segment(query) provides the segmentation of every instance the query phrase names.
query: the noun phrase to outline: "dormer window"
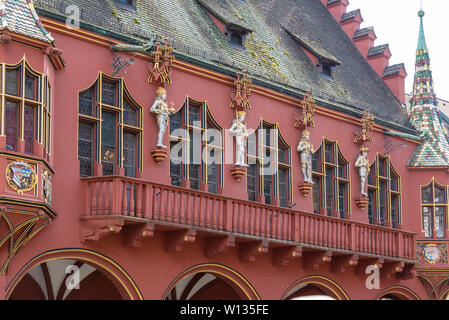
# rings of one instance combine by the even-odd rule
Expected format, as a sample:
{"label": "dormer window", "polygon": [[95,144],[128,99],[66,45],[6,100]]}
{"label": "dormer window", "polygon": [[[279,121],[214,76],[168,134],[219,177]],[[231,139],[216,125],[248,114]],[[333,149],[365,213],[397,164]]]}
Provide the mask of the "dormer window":
{"label": "dormer window", "polygon": [[130,9],[135,10],[136,4],[136,0],[115,0],[116,4],[121,7],[126,9]]}
{"label": "dormer window", "polygon": [[332,75],[333,67],[329,64],[323,63],[319,63],[317,66],[318,69],[321,75],[327,78],[332,79],[333,79],[333,73]]}
{"label": "dormer window", "polygon": [[243,47],[243,39],[241,35],[237,33],[233,32],[232,34],[231,32],[230,42],[235,45]]}

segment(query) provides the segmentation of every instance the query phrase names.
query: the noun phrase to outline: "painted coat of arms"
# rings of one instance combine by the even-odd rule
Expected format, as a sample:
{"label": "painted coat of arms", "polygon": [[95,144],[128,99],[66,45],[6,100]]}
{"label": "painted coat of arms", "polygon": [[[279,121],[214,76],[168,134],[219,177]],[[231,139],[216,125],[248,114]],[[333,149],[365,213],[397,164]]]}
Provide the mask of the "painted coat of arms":
{"label": "painted coat of arms", "polygon": [[12,162],[7,166],[6,171],[6,177],[8,184],[12,189],[16,190],[18,194],[22,194],[27,191],[32,190],[36,185],[37,180],[36,179],[36,174],[32,167],[28,163],[20,161],[15,161],[17,162]]}
{"label": "painted coat of arms", "polygon": [[441,253],[439,249],[436,245],[432,244],[429,244],[425,247],[424,248],[422,253],[424,258],[427,262],[428,262],[432,264],[436,263],[440,258],[441,257]]}

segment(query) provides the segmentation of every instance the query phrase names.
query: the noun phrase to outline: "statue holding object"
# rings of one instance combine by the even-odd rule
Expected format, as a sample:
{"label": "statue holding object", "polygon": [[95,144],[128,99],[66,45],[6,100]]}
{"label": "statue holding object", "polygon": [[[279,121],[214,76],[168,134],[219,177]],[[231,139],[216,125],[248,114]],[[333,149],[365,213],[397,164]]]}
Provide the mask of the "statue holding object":
{"label": "statue holding object", "polygon": [[236,137],[236,161],[235,166],[248,167],[248,166],[245,162],[246,142],[249,135],[247,129],[245,121],[244,123],[246,113],[243,111],[238,111],[237,114],[237,119],[233,121],[232,126],[229,131],[233,135]]}
{"label": "statue holding object", "polygon": [[304,130],[300,141],[297,148],[297,151],[300,152],[301,167],[304,178],[304,182],[310,184],[314,184],[312,178],[312,156],[314,152],[314,148],[310,140],[310,134],[308,130]]}
{"label": "statue holding object", "polygon": [[365,197],[369,196],[368,195],[366,191],[365,192],[366,180],[368,175],[370,171],[370,164],[368,158],[367,158],[369,150],[368,148],[363,147],[360,149],[360,153],[355,163],[355,167],[359,169],[359,173],[361,184],[361,195]]}
{"label": "statue holding object", "polygon": [[156,92],[156,97],[154,102],[151,108],[150,107],[150,112],[154,113],[157,117],[157,121],[159,129],[158,135],[157,146],[158,147],[166,149],[167,148],[163,143],[163,141],[168,123],[169,117],[175,113],[175,109],[173,107],[169,108],[166,101],[166,91],[163,87],[159,87]]}

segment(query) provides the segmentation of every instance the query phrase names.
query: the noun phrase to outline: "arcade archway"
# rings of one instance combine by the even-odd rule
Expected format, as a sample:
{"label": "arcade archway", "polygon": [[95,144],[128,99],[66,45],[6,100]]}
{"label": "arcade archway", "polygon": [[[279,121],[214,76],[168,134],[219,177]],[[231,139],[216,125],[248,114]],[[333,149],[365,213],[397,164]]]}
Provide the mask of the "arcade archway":
{"label": "arcade archway", "polygon": [[335,282],[325,277],[319,276],[310,276],[298,280],[291,285],[287,289],[281,298],[281,299],[286,300],[349,300],[349,298],[345,291]]}
{"label": "arcade archway", "polygon": [[140,292],[135,284],[126,272],[116,263],[103,255],[93,251],[82,249],[60,249],[39,255],[26,264],[12,280],[6,291],[6,297],[11,300],[115,300],[142,299]]}
{"label": "arcade archway", "polygon": [[227,300],[258,300],[259,296],[254,289],[244,277],[232,269],[222,265],[214,264],[202,264],[190,268],[181,273],[170,285],[165,292],[162,298],[164,300],[216,300],[220,299]]}
{"label": "arcade archway", "polygon": [[393,286],[385,289],[377,295],[375,299],[378,300],[420,300],[419,296],[417,295],[411,290],[405,287],[401,286]]}

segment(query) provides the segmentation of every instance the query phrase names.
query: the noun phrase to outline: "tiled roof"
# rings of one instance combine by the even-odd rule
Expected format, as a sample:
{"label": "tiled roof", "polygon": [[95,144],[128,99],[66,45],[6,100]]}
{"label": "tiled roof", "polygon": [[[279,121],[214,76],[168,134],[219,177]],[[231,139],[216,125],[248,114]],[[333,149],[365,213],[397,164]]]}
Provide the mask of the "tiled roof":
{"label": "tiled roof", "polygon": [[423,28],[423,10],[419,14],[421,20],[418,44],[418,49],[416,53],[416,67],[413,90],[413,95],[411,100],[411,108],[410,121],[425,141],[419,146],[415,150],[408,162],[408,166],[421,167],[449,167],[449,143],[447,129],[444,125],[443,117],[437,108],[438,104],[434,90],[429,53],[426,45]]}
{"label": "tiled roof", "polygon": [[32,0],[0,0],[0,29],[7,29],[15,33],[24,35],[47,42],[54,42],[54,40],[49,33],[45,30],[34,8],[34,4]]}
{"label": "tiled roof", "polygon": [[219,0],[196,0],[210,12],[218,18],[223,22],[228,25],[240,27],[238,28],[251,32],[253,31],[249,25],[245,20],[250,18],[246,16],[244,12],[240,13],[231,6],[230,2]]}
{"label": "tiled roof", "polygon": [[[318,0],[255,0],[245,2],[232,0],[201,0],[203,4],[196,0],[136,0],[136,8],[135,12],[117,7],[114,0],[37,0],[40,9],[39,13],[51,17],[59,14],[61,21],[66,18],[65,8],[69,5],[78,5],[81,9],[82,27],[94,26],[90,30],[98,30],[98,27],[144,42],[158,34],[158,38],[167,37],[179,57],[232,72],[245,69],[250,77],[255,81],[274,88],[300,95],[309,90],[316,99],[350,114],[360,115],[368,107],[377,119],[408,131],[414,131],[399,101],[372,68],[324,5]],[[301,49],[297,41],[289,35],[284,26],[293,34],[300,35],[309,43],[324,49],[327,55],[342,63],[333,70],[333,80],[324,78]],[[208,5],[210,10],[235,23],[243,24],[253,31],[246,37],[245,50],[236,49],[228,42],[207,13],[203,3]]]}
{"label": "tiled roof", "polygon": [[359,12],[360,14],[360,9],[356,9],[358,10],[354,10],[346,13],[342,15],[341,19],[341,23],[342,22],[349,20],[350,20],[356,17]]}
{"label": "tiled roof", "polygon": [[356,30],[353,36],[353,39],[355,39],[363,37],[368,35],[368,34],[375,28],[371,26],[362,29]]}
{"label": "tiled roof", "polygon": [[394,75],[400,72],[401,69],[404,69],[405,71],[405,67],[404,63],[399,63],[401,64],[397,64],[390,66],[385,67],[383,74],[383,77],[386,77]]}
{"label": "tiled roof", "polygon": [[341,0],[328,0],[327,3],[327,5],[330,5],[336,3],[341,2]]}
{"label": "tiled roof", "polygon": [[367,54],[367,57],[370,57],[383,54],[388,47],[389,49],[389,45],[387,44],[383,44],[385,45],[381,45],[370,48]]}

